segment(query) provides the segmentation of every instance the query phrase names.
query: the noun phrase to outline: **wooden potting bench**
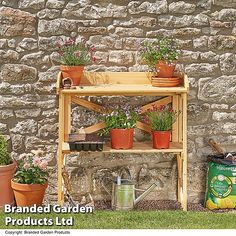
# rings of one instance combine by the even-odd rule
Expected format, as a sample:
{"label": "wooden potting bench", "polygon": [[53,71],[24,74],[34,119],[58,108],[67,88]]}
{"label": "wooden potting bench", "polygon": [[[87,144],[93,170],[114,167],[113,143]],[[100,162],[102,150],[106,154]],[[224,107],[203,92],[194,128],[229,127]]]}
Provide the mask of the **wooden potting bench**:
{"label": "wooden potting bench", "polygon": [[[181,203],[183,210],[187,211],[187,95],[189,87],[187,75],[179,75],[182,79],[181,85],[177,87],[153,87],[150,81],[151,77],[150,73],[142,72],[85,72],[82,79],[81,84],[74,89],[63,89],[61,86],[62,77],[61,72],[59,72],[57,82],[57,92],[59,96],[59,130],[58,153],[58,203],[63,205],[64,197],[64,191],[62,175],[62,171],[65,164],[64,156],[72,152],[69,148],[68,139],[71,128],[71,104],[73,103],[94,111],[100,113],[103,107],[104,106],[96,104],[85,99],[84,96],[157,96],[162,98],[154,102],[148,104],[141,107],[141,112],[144,113],[155,104],[156,106],[172,103],[173,109],[181,112],[176,121],[173,125],[172,130],[170,149],[152,149],[152,142],[135,142],[133,148],[128,150],[115,150],[110,148],[110,143],[105,144],[103,152],[106,153],[171,153],[176,154],[178,171],[178,201]],[[85,128],[85,133],[92,133],[104,128],[105,126],[104,122],[101,122]],[[137,122],[137,128],[150,133],[151,129],[147,124],[141,122]]]}

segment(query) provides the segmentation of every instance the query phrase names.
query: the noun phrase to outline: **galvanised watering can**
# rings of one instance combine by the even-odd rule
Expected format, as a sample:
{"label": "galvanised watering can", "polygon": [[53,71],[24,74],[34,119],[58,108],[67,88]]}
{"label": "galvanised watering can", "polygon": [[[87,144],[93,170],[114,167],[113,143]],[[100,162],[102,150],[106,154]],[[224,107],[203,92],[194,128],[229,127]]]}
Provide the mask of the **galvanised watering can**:
{"label": "galvanised watering can", "polygon": [[[112,209],[115,210],[132,210],[136,204],[145,198],[155,187],[159,185],[158,183],[153,183],[148,189],[144,190],[137,189],[136,190],[135,185],[132,181],[133,180],[126,179],[122,179],[119,177],[113,182],[112,189],[112,194],[103,186],[106,191],[111,195],[112,199]],[[135,190],[140,191],[144,191],[139,197],[135,199]]]}

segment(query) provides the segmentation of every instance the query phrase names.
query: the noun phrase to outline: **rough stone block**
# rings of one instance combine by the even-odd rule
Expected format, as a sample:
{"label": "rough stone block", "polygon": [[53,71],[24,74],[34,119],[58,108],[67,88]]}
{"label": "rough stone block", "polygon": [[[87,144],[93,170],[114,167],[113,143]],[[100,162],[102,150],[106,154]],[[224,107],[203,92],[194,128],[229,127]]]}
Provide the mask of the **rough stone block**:
{"label": "rough stone block", "polygon": [[39,10],[44,8],[45,4],[45,0],[19,0],[19,8],[22,9],[28,9],[28,8],[30,9],[31,8],[35,10]]}
{"label": "rough stone block", "polygon": [[39,35],[44,36],[53,36],[58,35],[67,34],[70,32],[75,30],[76,28],[76,21],[74,20],[68,20],[64,18],[59,18],[50,21],[44,20],[39,20],[38,27],[38,31]]}
{"label": "rough stone block", "polygon": [[170,15],[162,15],[158,17],[158,25],[162,27],[175,28],[186,27],[191,25],[193,21],[193,16],[189,15],[185,15],[181,17],[178,17]]}
{"label": "rough stone block", "polygon": [[162,0],[158,1],[158,0],[154,2],[156,3],[152,3],[145,1],[140,4],[140,1],[131,1],[128,5],[128,9],[130,14],[150,13],[157,14],[163,14],[167,12],[168,10],[167,2],[166,0]]}
{"label": "rough stone block", "polygon": [[2,81],[11,82],[23,82],[21,81],[28,82],[32,82],[36,81],[37,77],[37,71],[35,68],[27,66],[28,65],[18,64],[4,64],[2,67],[0,74],[0,77]]}
{"label": "rough stone block", "polygon": [[177,1],[179,2],[174,2],[169,5],[169,11],[170,13],[185,14],[189,14],[194,12],[196,7],[195,4],[185,3],[187,2],[181,1]]}
{"label": "rough stone block", "polygon": [[20,134],[25,136],[27,134],[36,134],[38,129],[38,125],[36,121],[32,119],[26,119],[22,121],[20,121],[17,123],[16,124],[10,131],[13,133]]}
{"label": "rough stone block", "polygon": [[0,22],[1,26],[0,31],[0,36],[8,36],[12,37],[19,36],[30,36],[35,35],[36,31],[35,32],[36,24],[36,20],[34,15],[23,11],[7,7],[1,7],[0,10]]}
{"label": "rough stone block", "polygon": [[223,76],[215,78],[200,78],[199,81],[199,86],[198,99],[209,102],[219,102],[232,103],[234,104],[236,100],[235,87],[236,89],[236,75],[231,75],[233,76]]}
{"label": "rough stone block", "polygon": [[65,1],[66,0],[48,0],[46,4],[46,7],[50,8],[61,9],[64,7]]}
{"label": "rough stone block", "polygon": [[33,50],[37,48],[38,47],[37,44],[37,40],[33,38],[24,38],[18,45],[18,47],[20,47],[28,51],[29,50]]}
{"label": "rough stone block", "polygon": [[40,115],[41,111],[41,109],[37,109],[37,108],[35,109],[25,109],[15,110],[15,114],[17,118],[24,118],[22,119],[29,118],[38,117]]}
{"label": "rough stone block", "polygon": [[233,53],[225,53],[220,56],[220,68],[222,72],[224,75],[235,74],[236,72],[236,55]]}
{"label": "rough stone block", "polygon": [[133,56],[132,52],[126,51],[111,51],[109,55],[109,62],[116,63],[114,64],[121,65],[127,65],[133,63]]}
{"label": "rough stone block", "polygon": [[106,27],[78,27],[78,33],[82,34],[97,35],[106,33],[107,30]]}
{"label": "rough stone block", "polygon": [[16,62],[19,58],[19,53],[17,53],[17,52],[13,50],[9,50],[5,51],[4,50],[0,50],[0,63],[11,63]]}
{"label": "rough stone block", "polygon": [[219,20],[226,21],[235,21],[236,19],[236,9],[223,9],[219,11]]}
{"label": "rough stone block", "polygon": [[218,35],[216,36],[210,36],[208,42],[208,47],[211,49],[225,50],[234,48],[236,45],[236,38],[235,36],[227,35]]}
{"label": "rough stone block", "polygon": [[187,65],[186,64],[185,71],[189,76],[203,76],[210,75],[208,76],[217,75],[219,74],[219,68],[218,64],[200,63],[193,63],[195,64]]}
{"label": "rough stone block", "polygon": [[12,149],[14,152],[18,152],[21,153],[22,151],[23,149],[24,151],[24,143],[25,137],[24,135],[16,134],[12,134],[10,135],[11,137]]}
{"label": "rough stone block", "polygon": [[60,11],[55,9],[44,9],[42,10],[37,13],[37,17],[40,19],[54,19],[60,16]]}
{"label": "rough stone block", "polygon": [[122,37],[125,36],[130,36],[128,37],[137,36],[143,36],[143,30],[139,28],[130,28],[116,27],[115,31],[115,35],[116,34]]}

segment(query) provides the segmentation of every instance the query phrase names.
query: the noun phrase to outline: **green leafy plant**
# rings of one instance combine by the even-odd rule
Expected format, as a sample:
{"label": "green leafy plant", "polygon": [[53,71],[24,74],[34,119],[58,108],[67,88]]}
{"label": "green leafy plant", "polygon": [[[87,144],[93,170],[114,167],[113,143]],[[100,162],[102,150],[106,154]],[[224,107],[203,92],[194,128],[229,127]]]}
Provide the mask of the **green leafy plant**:
{"label": "green leafy plant", "polygon": [[83,66],[91,63],[96,61],[96,58],[92,55],[95,51],[95,47],[87,44],[86,43],[84,39],[78,42],[73,38],[69,38],[69,39],[63,42],[58,42],[57,41],[56,46],[61,57],[60,59],[62,65],[75,66]]}
{"label": "green leafy plant", "polygon": [[33,151],[33,154],[26,154],[20,155],[19,161],[18,165],[17,170],[14,176],[14,181],[18,183],[25,184],[45,184],[47,181],[48,173],[47,168],[48,162],[43,158],[42,157],[42,152],[40,151]]}
{"label": "green leafy plant", "polygon": [[153,106],[153,109],[148,110],[145,117],[145,122],[149,124],[150,124],[152,130],[155,131],[167,131],[171,130],[172,126],[179,114],[178,112],[172,110],[172,108],[170,108],[167,106],[161,106],[159,107]]}
{"label": "green leafy plant", "polygon": [[107,108],[104,112],[103,119],[106,125],[106,126],[105,130],[104,128],[102,134],[106,134],[108,133],[110,129],[127,129],[134,128],[136,127],[136,123],[138,120],[140,116],[139,113],[139,109],[137,108],[132,109],[131,107],[127,106],[117,106],[111,113]]}
{"label": "green leafy plant", "polygon": [[4,136],[0,134],[0,165],[8,165],[12,163],[12,160],[9,153],[7,149],[7,142]]}
{"label": "green leafy plant", "polygon": [[141,45],[140,52],[141,59],[146,63],[147,63],[150,68],[154,68],[158,61],[164,61],[170,64],[177,60],[180,53],[179,47],[174,39],[170,38],[162,37],[164,38],[157,38],[155,41],[151,42],[144,41]]}

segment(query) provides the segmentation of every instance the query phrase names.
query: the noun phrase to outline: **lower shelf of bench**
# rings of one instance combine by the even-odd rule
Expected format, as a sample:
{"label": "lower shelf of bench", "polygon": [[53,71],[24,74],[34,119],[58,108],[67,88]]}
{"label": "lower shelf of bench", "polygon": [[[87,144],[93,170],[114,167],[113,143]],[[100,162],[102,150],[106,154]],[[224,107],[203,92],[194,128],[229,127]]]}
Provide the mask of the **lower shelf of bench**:
{"label": "lower shelf of bench", "polygon": [[[153,149],[152,147],[152,143],[150,142],[134,142],[133,148],[131,149],[123,150],[125,149],[112,149],[110,144],[109,142],[105,144],[102,152],[105,153],[179,153],[183,151],[183,144],[181,143],[171,142],[170,145],[169,149]],[[72,153],[79,152],[77,151],[70,151],[69,144],[64,142],[62,148],[63,153],[67,154]]]}

